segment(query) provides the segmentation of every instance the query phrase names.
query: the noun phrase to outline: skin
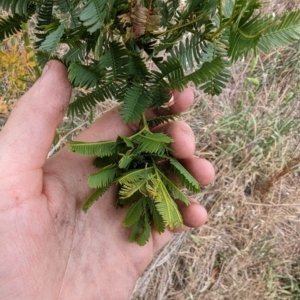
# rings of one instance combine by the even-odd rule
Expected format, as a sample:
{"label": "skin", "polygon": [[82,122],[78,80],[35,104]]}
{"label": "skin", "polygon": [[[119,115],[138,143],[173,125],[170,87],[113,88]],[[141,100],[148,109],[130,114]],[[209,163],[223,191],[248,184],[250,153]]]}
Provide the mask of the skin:
{"label": "skin", "polygon": [[[128,299],[137,280],[159,250],[171,239],[174,233],[168,230],[160,235],[153,230],[151,240],[144,248],[127,241],[130,230],[122,227],[121,222],[126,211],[121,209],[115,210],[116,188],[110,188],[85,215],[81,208],[84,201],[91,191],[87,184],[87,176],[94,171],[91,158],[82,157],[63,149],[47,160],[47,156],[57,126],[63,118],[70,99],[71,88],[65,67],[57,61],[49,61],[43,75],[25,95],[17,103],[0,135],[0,299],[31,299],[90,299]],[[192,130],[186,123],[177,121],[156,129],[172,136],[174,153],[191,172],[201,184],[208,184],[214,179],[214,169],[208,161],[194,157],[195,144]],[[134,124],[124,124],[119,117],[119,108],[114,108],[81,133],[76,139],[83,141],[112,140],[119,135],[130,135],[136,128]],[[198,227],[205,223],[207,216],[205,209],[192,199],[190,207],[179,205],[186,227]],[[189,108],[193,101],[193,92],[187,88],[183,93],[174,92],[175,102],[171,109],[172,113],[179,113]],[[166,113],[163,109],[149,114],[149,115]]]}

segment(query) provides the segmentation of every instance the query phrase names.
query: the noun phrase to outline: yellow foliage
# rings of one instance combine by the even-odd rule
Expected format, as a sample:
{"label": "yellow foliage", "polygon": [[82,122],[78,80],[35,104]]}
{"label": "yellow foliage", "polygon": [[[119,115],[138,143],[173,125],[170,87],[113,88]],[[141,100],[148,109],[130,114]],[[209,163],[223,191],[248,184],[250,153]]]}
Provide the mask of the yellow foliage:
{"label": "yellow foliage", "polygon": [[3,115],[8,115],[12,108],[13,104],[10,102],[5,101],[4,96],[0,96],[0,116]]}
{"label": "yellow foliage", "polygon": [[6,100],[10,100],[18,98],[20,94],[24,92],[27,88],[28,84],[32,83],[35,79],[35,74],[33,69],[36,65],[34,57],[34,53],[32,49],[27,49],[24,45],[20,36],[16,35],[4,41],[0,46],[0,100],[1,96]]}

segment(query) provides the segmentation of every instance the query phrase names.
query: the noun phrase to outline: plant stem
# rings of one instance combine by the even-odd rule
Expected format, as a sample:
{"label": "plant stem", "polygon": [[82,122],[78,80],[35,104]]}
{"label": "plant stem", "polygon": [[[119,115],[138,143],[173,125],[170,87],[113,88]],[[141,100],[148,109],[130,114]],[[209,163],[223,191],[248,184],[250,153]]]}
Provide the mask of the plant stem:
{"label": "plant stem", "polygon": [[174,27],[171,29],[167,30],[163,32],[156,32],[158,33],[153,32],[152,34],[156,36],[158,36],[165,35],[169,33],[177,30],[188,26],[197,22],[204,18],[204,15],[201,15],[191,21]]}
{"label": "plant stem", "polygon": [[221,25],[219,29],[212,34],[211,35],[207,35],[207,38],[212,40],[220,34],[226,27],[230,26],[233,21],[236,17],[238,14],[239,16],[239,12],[238,12],[234,14],[233,13],[229,20],[222,25]]}
{"label": "plant stem", "polygon": [[220,28],[222,25],[222,21],[223,11],[222,0],[219,0],[218,8],[220,21]]}
{"label": "plant stem", "polygon": [[143,113],[142,117],[143,127],[144,129],[149,130],[149,128],[146,117],[145,113]]}
{"label": "plant stem", "polygon": [[[28,24],[24,22],[22,23],[22,27],[24,42],[26,51],[29,56],[32,50],[33,53],[33,50],[32,45],[30,40]],[[34,67],[33,67],[35,75],[36,80],[41,76],[41,72],[37,64],[37,62]]]}

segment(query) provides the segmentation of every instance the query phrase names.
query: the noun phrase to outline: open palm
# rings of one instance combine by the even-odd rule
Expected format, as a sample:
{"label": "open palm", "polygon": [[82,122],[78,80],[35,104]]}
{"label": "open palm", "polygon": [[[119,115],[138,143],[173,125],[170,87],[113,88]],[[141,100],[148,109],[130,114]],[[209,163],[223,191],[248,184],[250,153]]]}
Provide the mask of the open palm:
{"label": "open palm", "polygon": [[[150,242],[144,248],[128,241],[129,230],[121,226],[126,211],[122,209],[115,210],[116,188],[111,188],[101,197],[85,215],[81,209],[83,202],[91,192],[86,182],[88,175],[94,171],[91,158],[82,157],[63,149],[47,160],[47,155],[57,126],[63,117],[70,98],[71,90],[65,67],[57,61],[49,61],[43,75],[27,93],[18,102],[0,136],[0,299],[106,299],[128,299],[137,280],[151,261],[155,252],[170,240],[174,232],[168,231],[160,235],[153,230]],[[209,162],[193,156],[195,148],[192,131],[188,125],[183,122],[173,122],[158,129],[172,136],[174,153],[197,179],[202,184],[208,184],[213,180],[214,172]],[[124,124],[120,118],[118,108],[114,108],[98,120],[78,136],[78,140],[86,141],[109,140],[114,139],[119,135],[129,135],[135,130],[135,126]],[[191,199],[192,205],[181,208],[185,224],[190,227],[198,227],[206,221],[206,210]],[[180,113],[189,107],[194,99],[191,90],[187,89],[182,93],[175,93],[175,103],[172,107],[173,112]]]}

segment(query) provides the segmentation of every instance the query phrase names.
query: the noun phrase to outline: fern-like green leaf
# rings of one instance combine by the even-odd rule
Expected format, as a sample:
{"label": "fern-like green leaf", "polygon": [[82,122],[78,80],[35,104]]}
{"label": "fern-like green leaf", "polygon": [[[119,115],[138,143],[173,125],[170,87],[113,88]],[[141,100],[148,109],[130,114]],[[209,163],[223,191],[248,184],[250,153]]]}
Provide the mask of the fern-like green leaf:
{"label": "fern-like green leaf", "polygon": [[223,60],[224,69],[220,72],[214,76],[208,81],[202,85],[198,87],[203,90],[206,93],[212,95],[220,95],[222,92],[223,88],[225,88],[229,82],[231,78],[231,74],[229,69],[230,65],[228,61]]}
{"label": "fern-like green leaf", "polygon": [[144,214],[143,223],[141,222],[142,226],[143,225],[142,229],[142,233],[140,235],[137,239],[136,241],[139,246],[144,246],[149,240],[151,236],[151,228],[148,216],[146,215],[148,214]]}
{"label": "fern-like green leaf", "polygon": [[37,1],[25,0],[21,0],[23,1],[17,0],[0,0],[0,8],[1,6],[3,10],[7,11],[11,11],[13,15],[19,14],[17,15],[21,16],[27,16],[30,5],[30,4],[35,2]]}
{"label": "fern-like green leaf", "polygon": [[105,186],[107,187],[97,189],[88,197],[83,206],[83,211],[86,213],[88,210],[93,204],[96,201],[108,190],[109,186]]}
{"label": "fern-like green leaf", "polygon": [[49,1],[45,1],[42,3],[37,15],[38,24],[37,25],[40,30],[42,26],[48,25],[52,22],[53,18],[53,12],[54,4],[54,0],[47,0]]}
{"label": "fern-like green leaf", "polygon": [[81,44],[78,46],[74,46],[66,53],[64,57],[64,62],[65,60],[66,64],[69,64],[77,62],[83,62],[85,58],[86,52],[86,46],[85,44]]}
{"label": "fern-like green leaf", "polygon": [[132,230],[129,238],[129,242],[137,242],[138,245],[142,246],[146,244],[149,240],[151,235],[151,227],[149,222],[148,217],[145,213],[144,215],[142,215],[138,222],[137,222],[132,226]]}
{"label": "fern-like green leaf", "polygon": [[163,172],[158,169],[157,170],[163,182],[171,194],[177,199],[181,201],[187,205],[190,205],[190,202],[188,198],[178,187],[175,183],[166,176]]}
{"label": "fern-like green leaf", "polygon": [[[80,114],[90,111],[98,103],[103,102],[114,97],[116,97],[121,87],[117,85],[114,81],[110,83],[104,84],[99,85],[95,90],[87,94],[81,93],[74,99],[74,101],[69,104],[68,111],[68,115],[74,116]],[[95,74],[91,70],[92,74],[88,75],[89,71],[86,72],[86,77],[80,77],[80,73],[81,72],[77,73],[80,68],[74,71],[74,81],[76,77],[82,83],[86,80],[87,84],[93,85],[98,79]],[[89,82],[90,79],[90,84]]]}
{"label": "fern-like green leaf", "polygon": [[286,46],[300,40],[300,11],[298,10],[286,14],[281,17],[277,17],[274,21],[275,25],[274,26],[270,26],[268,30],[263,33],[258,45],[260,49],[266,52],[270,52],[273,48],[279,47]]}
{"label": "fern-like green leaf", "polygon": [[179,0],[167,0],[165,1],[161,1],[161,3],[162,11],[160,12],[162,17],[161,21],[162,25],[162,26],[166,27],[169,23],[169,20],[173,18],[174,17],[176,13],[178,13]]}
{"label": "fern-like green leaf", "polygon": [[271,22],[271,18],[261,18],[257,15],[256,17],[239,27],[238,25],[236,29],[233,27],[231,28],[229,48],[228,51],[228,55],[234,63],[236,61],[241,57],[246,57],[251,50],[255,50],[260,39],[264,31],[270,26]]}
{"label": "fern-like green leaf", "polygon": [[127,169],[129,165],[130,165],[134,158],[132,154],[132,150],[128,150],[122,157],[119,162],[119,168],[123,169]]}
{"label": "fern-like green leaf", "polygon": [[114,155],[116,142],[114,141],[110,141],[90,142],[85,142],[73,141],[68,144],[68,148],[72,151],[79,154],[86,156],[97,156],[101,157],[110,156]]}
{"label": "fern-like green leaf", "polygon": [[143,134],[139,134],[133,138],[133,142],[137,144],[137,146],[135,150],[135,154],[146,153],[151,153],[159,155],[165,154],[169,149],[170,151],[169,144],[173,142],[173,139],[166,135],[162,133],[158,133],[144,132]]}
{"label": "fern-like green leaf", "polygon": [[147,107],[151,105],[151,101],[150,92],[142,85],[133,82],[132,86],[128,87],[128,88],[125,95],[123,104],[122,104],[120,112],[122,118],[126,123],[131,122],[135,122],[140,120],[142,115],[146,109]]}
{"label": "fern-like green leaf", "polygon": [[148,178],[144,178],[140,180],[135,182],[136,183],[130,183],[122,184],[122,185],[119,191],[119,197],[122,199],[130,198],[132,196],[136,193],[139,192],[143,194],[144,194]]}
{"label": "fern-like green leaf", "polygon": [[200,188],[199,184],[189,172],[179,163],[176,159],[169,157],[169,161],[171,165],[173,168],[172,169],[176,176],[179,178],[183,185],[184,185],[190,190],[196,193],[200,192]]}
{"label": "fern-like green leaf", "polygon": [[129,58],[126,50],[123,44],[119,42],[115,41],[112,41],[109,45],[109,47],[105,53],[100,57],[99,64],[99,68],[103,71],[101,72],[105,72],[105,76],[107,81],[115,81],[119,79],[123,79],[125,74],[128,69],[128,62]]}
{"label": "fern-like green leaf", "polygon": [[143,200],[141,199],[136,202],[132,204],[131,205],[127,212],[125,217],[122,223],[125,227],[129,227],[133,225],[140,219],[144,211],[144,207]]}
{"label": "fern-like green leaf", "polygon": [[133,170],[127,172],[118,178],[118,182],[122,185],[134,183],[136,183],[142,180],[147,179],[153,174],[154,170],[154,168],[153,167],[149,167],[149,168]]}
{"label": "fern-like green leaf", "polygon": [[147,189],[151,194],[156,196],[152,199],[155,203],[155,207],[161,216],[166,226],[168,226],[171,230],[175,227],[179,227],[183,225],[182,217],[178,209],[177,205],[172,198],[166,187],[160,177],[160,176],[151,179],[152,185],[148,185]]}
{"label": "fern-like green leaf", "polygon": [[169,57],[167,60],[162,63],[158,65],[160,72],[156,72],[156,71],[152,72],[155,74],[157,82],[164,82],[166,77],[169,83],[171,83],[172,88],[180,90],[184,89],[188,82],[188,81],[184,79],[185,75],[184,76],[184,71],[179,60],[176,58]]}
{"label": "fern-like green leaf", "polygon": [[134,148],[134,145],[131,139],[131,138],[123,136],[119,136],[117,139],[116,144],[117,142],[117,146],[120,145],[124,144],[129,148]]}
{"label": "fern-like green leaf", "polygon": [[46,51],[51,55],[55,52],[62,36],[64,34],[64,30],[66,25],[66,21],[63,21],[58,27],[55,31],[51,32],[41,44],[40,49]]}
{"label": "fern-like green leaf", "polygon": [[186,37],[185,41],[181,41],[178,46],[173,47],[170,53],[172,58],[178,59],[183,67],[185,71],[192,70],[198,65],[200,64],[201,52],[201,43],[201,39],[199,35],[193,35],[190,37]]}
{"label": "fern-like green leaf", "polygon": [[144,59],[138,55],[133,55],[131,52],[130,55],[128,58],[128,62],[126,66],[126,73],[130,76],[134,76],[135,78],[139,78],[148,82],[150,74],[147,67]]}
{"label": "fern-like green leaf", "polygon": [[103,168],[99,171],[90,175],[88,179],[88,183],[91,188],[104,188],[112,184],[115,178],[118,173],[118,167],[115,165],[109,165]]}
{"label": "fern-like green leaf", "polygon": [[71,0],[73,1],[65,0],[55,0],[55,3],[60,12],[64,14],[71,13],[73,13],[76,8],[76,6],[82,1],[80,0]]}
{"label": "fern-like green leaf", "polygon": [[147,119],[147,123],[149,127],[155,127],[159,125],[173,121],[177,120],[175,119],[180,115],[176,114],[171,114],[173,115],[164,115],[149,119]]}
{"label": "fern-like green leaf", "polygon": [[182,81],[183,84],[186,80],[188,82],[192,82],[197,86],[198,86],[213,79],[213,78],[219,74],[224,71],[224,65],[223,61],[220,57],[216,57],[210,62],[204,62],[200,68],[194,72],[185,76],[185,77]]}
{"label": "fern-like green leaf", "polygon": [[148,87],[151,92],[150,96],[151,98],[151,109],[155,109],[160,108],[166,103],[170,100],[170,88],[165,86],[157,86],[156,84]]}
{"label": "fern-like green leaf", "polygon": [[69,78],[73,85],[77,87],[84,87],[88,89],[89,88],[94,87],[96,86],[100,76],[102,76],[91,66],[86,66],[76,62],[73,62],[69,67],[68,72]]}
{"label": "fern-like green leaf", "polygon": [[90,0],[83,9],[80,15],[80,19],[83,23],[84,26],[87,27],[89,32],[92,33],[99,29],[103,27],[103,23],[106,17],[109,12],[108,11],[112,6],[114,4],[114,0]]}
{"label": "fern-like green leaf", "polygon": [[9,16],[6,18],[4,18],[0,17],[0,41],[4,40],[7,37],[16,33],[21,30],[22,26],[22,23],[27,21],[27,20],[23,15],[22,17],[19,15],[15,15],[13,16]]}
{"label": "fern-like green leaf", "polygon": [[187,75],[185,75],[181,66],[180,62],[176,59],[170,58],[164,63],[160,65],[161,73],[154,72],[158,81],[163,82],[163,78],[167,77],[169,82],[169,86],[174,89],[183,90],[187,86],[189,82],[193,82],[197,86],[211,80],[213,78],[218,74],[224,70],[224,65],[222,59],[219,57],[217,57],[211,61],[205,62],[202,65],[199,69]]}
{"label": "fern-like green leaf", "polygon": [[157,209],[153,200],[147,197],[145,197],[145,200],[149,209],[151,215],[153,220],[154,226],[157,232],[159,233],[163,233],[165,230],[165,225],[164,221],[162,217],[159,213]]}

